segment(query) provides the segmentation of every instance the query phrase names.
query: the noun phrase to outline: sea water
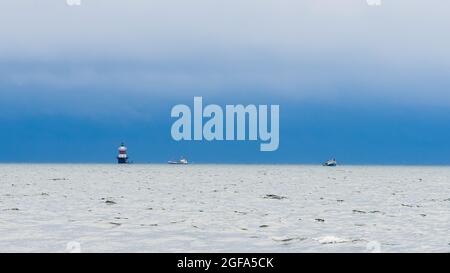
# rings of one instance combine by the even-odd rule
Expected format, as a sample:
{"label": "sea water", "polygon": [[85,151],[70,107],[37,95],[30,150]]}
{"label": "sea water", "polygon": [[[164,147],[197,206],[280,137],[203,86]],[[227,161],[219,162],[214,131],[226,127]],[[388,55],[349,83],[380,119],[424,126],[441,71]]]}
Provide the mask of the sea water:
{"label": "sea water", "polygon": [[333,252],[450,252],[450,167],[358,166],[327,167],[302,165],[128,165],[2,164],[0,168],[0,252],[80,252]]}

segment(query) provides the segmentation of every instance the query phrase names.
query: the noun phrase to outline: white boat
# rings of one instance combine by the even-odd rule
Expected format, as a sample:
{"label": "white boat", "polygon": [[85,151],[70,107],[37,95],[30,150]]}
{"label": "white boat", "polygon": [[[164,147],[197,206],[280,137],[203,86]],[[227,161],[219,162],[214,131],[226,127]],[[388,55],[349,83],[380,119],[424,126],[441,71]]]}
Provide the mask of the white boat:
{"label": "white boat", "polygon": [[168,161],[168,164],[179,164],[184,165],[188,164],[188,160],[184,158],[182,158],[178,161]]}
{"label": "white boat", "polygon": [[337,163],[336,159],[332,158],[334,159],[328,160],[322,164],[324,165],[322,166],[330,166],[328,167],[332,166],[336,166],[337,164]]}

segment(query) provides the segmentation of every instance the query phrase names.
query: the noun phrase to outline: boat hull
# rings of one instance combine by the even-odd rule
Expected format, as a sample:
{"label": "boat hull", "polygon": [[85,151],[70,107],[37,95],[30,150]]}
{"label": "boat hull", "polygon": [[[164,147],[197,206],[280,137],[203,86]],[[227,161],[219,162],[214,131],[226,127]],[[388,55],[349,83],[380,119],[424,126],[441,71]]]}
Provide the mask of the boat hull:
{"label": "boat hull", "polygon": [[168,164],[175,165],[187,165],[188,163],[174,162],[168,162]]}

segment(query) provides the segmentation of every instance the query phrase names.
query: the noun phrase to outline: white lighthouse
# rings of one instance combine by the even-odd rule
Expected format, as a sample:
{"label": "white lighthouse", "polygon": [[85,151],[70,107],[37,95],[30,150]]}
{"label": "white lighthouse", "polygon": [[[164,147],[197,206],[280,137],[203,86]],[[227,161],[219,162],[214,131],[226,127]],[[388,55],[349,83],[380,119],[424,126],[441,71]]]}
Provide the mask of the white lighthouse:
{"label": "white lighthouse", "polygon": [[118,164],[124,164],[128,163],[127,147],[126,147],[123,142],[118,149],[119,155],[118,153],[117,160],[118,160]]}

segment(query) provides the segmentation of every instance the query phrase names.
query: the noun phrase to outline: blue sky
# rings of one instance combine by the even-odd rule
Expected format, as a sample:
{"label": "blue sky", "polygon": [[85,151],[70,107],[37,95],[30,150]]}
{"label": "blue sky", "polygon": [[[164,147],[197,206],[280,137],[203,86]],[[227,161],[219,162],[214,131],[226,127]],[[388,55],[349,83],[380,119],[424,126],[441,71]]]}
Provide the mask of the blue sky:
{"label": "blue sky", "polygon": [[[0,140],[3,150],[0,156],[0,162],[114,162],[117,145],[123,140],[128,144],[131,159],[137,162],[163,162],[183,155],[196,162],[295,163],[318,163],[332,156],[347,164],[450,164],[450,137],[450,39],[446,34],[450,20],[446,14],[450,8],[449,1],[386,0],[378,7],[368,6],[365,0],[310,0],[306,1],[282,0],[215,0],[160,0],[156,1],[82,0],[82,6],[67,6],[64,0],[10,1],[0,2]],[[174,142],[170,135],[170,108],[176,104],[192,104],[193,96],[202,96],[205,103],[226,104],[280,104],[280,148],[275,152],[261,153],[257,142]]]}

